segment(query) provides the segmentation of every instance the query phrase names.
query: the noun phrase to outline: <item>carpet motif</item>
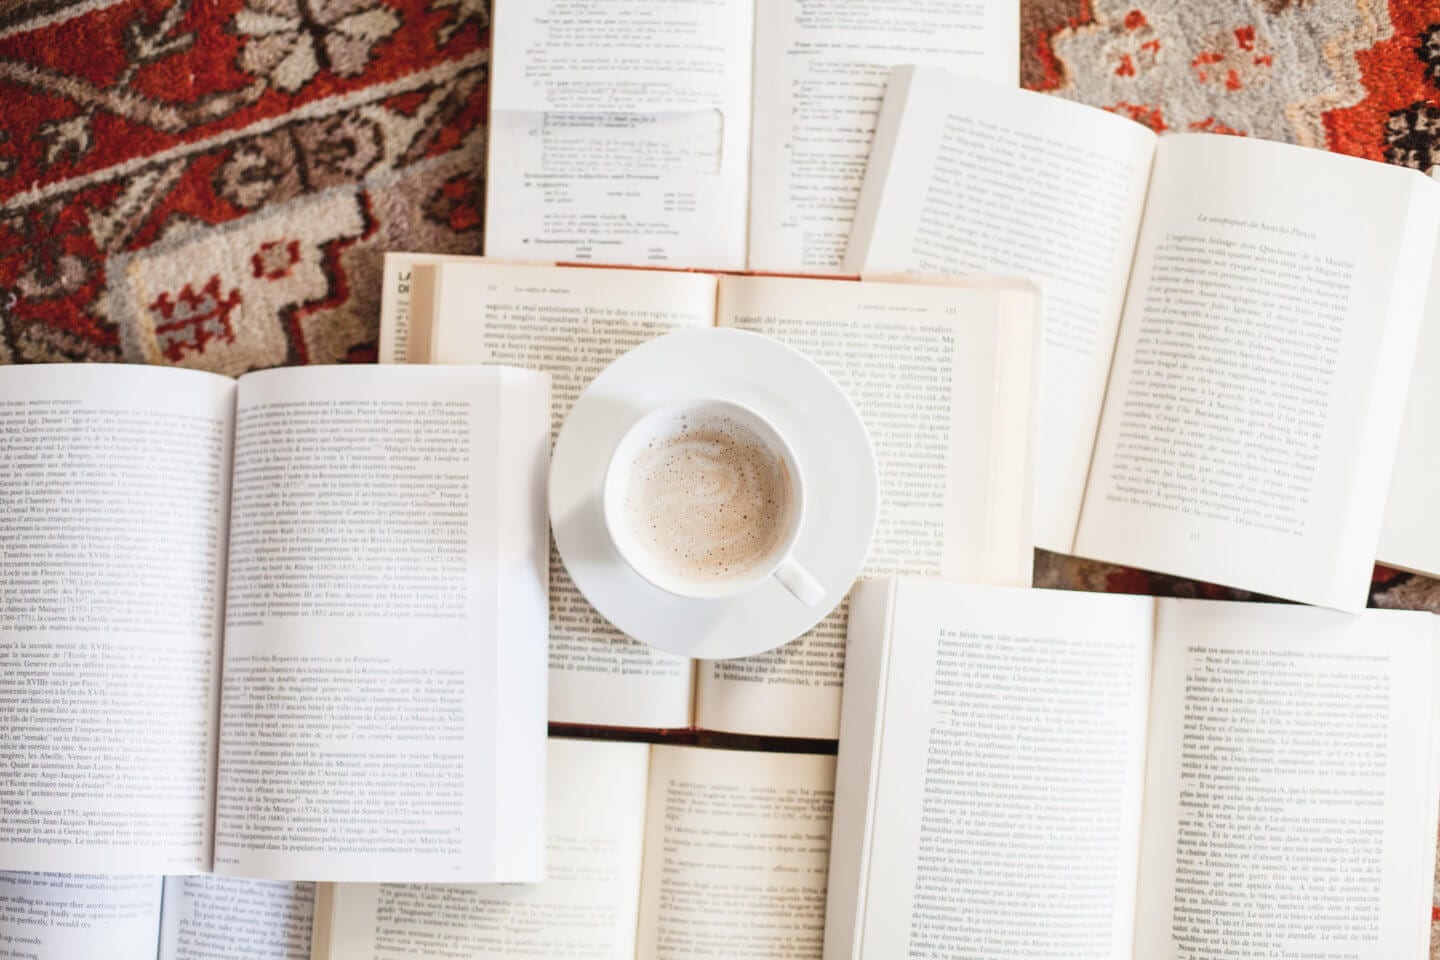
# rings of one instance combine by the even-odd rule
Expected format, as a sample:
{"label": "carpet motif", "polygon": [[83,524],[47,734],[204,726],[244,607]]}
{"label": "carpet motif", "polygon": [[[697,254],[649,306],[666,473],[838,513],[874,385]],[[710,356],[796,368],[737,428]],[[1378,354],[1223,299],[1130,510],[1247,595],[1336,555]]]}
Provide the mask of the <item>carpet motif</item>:
{"label": "carpet motif", "polygon": [[72,4],[32,3],[34,22],[18,22],[15,10],[0,25],[0,239],[0,360],[121,360],[173,363],[235,374],[276,364],[366,359],[374,354],[376,292],[380,255],[387,248],[478,251],[485,129],[488,11],[464,0],[220,0],[214,3],[82,0]]}
{"label": "carpet motif", "polygon": [[[0,9],[0,362],[74,360],[167,363],[232,373],[281,364],[374,361],[381,253],[387,249],[480,252],[490,16],[485,0],[11,0]],[[1201,131],[1275,139],[1428,170],[1440,159],[1440,0],[1211,0],[1205,4],[1168,0],[1024,0],[1021,8],[1023,85],[1102,107],[1164,132]],[[1041,552],[1036,559],[1037,586],[1240,599],[1241,592]],[[1372,605],[1440,610],[1440,584],[1377,567]]]}

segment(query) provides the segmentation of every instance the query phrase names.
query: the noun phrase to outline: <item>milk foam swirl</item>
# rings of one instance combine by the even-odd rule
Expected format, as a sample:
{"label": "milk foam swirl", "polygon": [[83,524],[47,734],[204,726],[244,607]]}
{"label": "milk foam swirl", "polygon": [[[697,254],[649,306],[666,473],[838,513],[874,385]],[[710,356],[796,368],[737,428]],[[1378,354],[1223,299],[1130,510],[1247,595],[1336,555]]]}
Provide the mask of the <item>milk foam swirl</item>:
{"label": "milk foam swirl", "polygon": [[625,516],[638,539],[659,563],[682,577],[705,580],[722,580],[746,574],[771,558],[786,536],[792,503],[791,480],[784,464],[752,429],[724,415],[680,417],[669,432],[656,436],[633,460],[626,487]]}

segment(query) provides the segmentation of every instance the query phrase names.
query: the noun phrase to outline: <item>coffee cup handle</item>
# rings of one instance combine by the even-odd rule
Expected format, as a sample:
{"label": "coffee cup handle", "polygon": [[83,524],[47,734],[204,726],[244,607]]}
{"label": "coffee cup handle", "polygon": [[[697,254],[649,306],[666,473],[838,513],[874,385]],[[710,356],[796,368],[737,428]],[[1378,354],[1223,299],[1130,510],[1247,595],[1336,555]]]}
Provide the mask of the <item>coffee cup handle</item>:
{"label": "coffee cup handle", "polygon": [[774,576],[791,594],[807,606],[812,607],[817,606],[824,598],[826,591],[822,585],[792,557],[787,556],[776,570]]}

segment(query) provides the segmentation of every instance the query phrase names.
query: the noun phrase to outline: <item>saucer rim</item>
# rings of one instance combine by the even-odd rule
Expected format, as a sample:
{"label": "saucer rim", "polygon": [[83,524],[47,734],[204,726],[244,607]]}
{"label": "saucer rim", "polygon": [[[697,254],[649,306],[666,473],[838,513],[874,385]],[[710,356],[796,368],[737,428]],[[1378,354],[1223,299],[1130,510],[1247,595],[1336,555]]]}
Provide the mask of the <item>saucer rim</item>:
{"label": "saucer rim", "polygon": [[[673,331],[636,346],[607,365],[577,398],[557,435],[551,459],[547,500],[555,545],[571,581],[593,609],[626,636],[666,653],[697,659],[730,659],[757,655],[780,647],[809,632],[842,604],[863,568],[878,524],[880,480],[873,442],[854,402],[827,371],[799,349],[766,334],[729,327],[704,327]],[[634,419],[683,398],[655,387],[675,386],[665,367],[674,352],[704,351],[695,359],[709,362],[704,374],[737,385],[765,385],[752,363],[736,353],[750,353],[759,348],[768,354],[763,363],[786,367],[787,389],[773,399],[740,401],[773,422],[772,403],[784,403],[802,382],[806,400],[827,402],[827,441],[795,449],[806,478],[808,500],[836,497],[836,490],[845,491],[845,516],[864,524],[850,526],[844,535],[826,534],[814,511],[807,510],[794,544],[805,543],[813,532],[815,552],[826,551],[837,541],[854,554],[838,566],[848,573],[818,577],[827,590],[820,604],[795,612],[798,601],[769,577],[742,593],[724,598],[695,599],[672,594],[638,575],[608,541],[598,492],[581,490],[587,476],[603,484],[605,469],[620,439],[633,423],[614,422],[606,427],[613,436],[597,451],[584,451],[586,438],[575,435],[594,416],[589,408],[604,399],[650,400]],[[624,571],[608,578],[597,574],[595,561],[579,562],[580,547],[556,520],[576,502],[590,514],[589,523],[602,531],[607,564],[618,564]],[[675,642],[701,614],[724,621],[737,611],[751,613],[750,642],[717,641],[714,634]],[[710,351],[717,340],[729,340],[728,353]],[[848,469],[837,473],[829,462],[839,458]],[[788,408],[783,413],[803,421],[809,417]],[[839,446],[845,452],[825,458],[823,451]],[[777,589],[790,610],[775,601]],[[765,630],[772,619],[785,625]]]}

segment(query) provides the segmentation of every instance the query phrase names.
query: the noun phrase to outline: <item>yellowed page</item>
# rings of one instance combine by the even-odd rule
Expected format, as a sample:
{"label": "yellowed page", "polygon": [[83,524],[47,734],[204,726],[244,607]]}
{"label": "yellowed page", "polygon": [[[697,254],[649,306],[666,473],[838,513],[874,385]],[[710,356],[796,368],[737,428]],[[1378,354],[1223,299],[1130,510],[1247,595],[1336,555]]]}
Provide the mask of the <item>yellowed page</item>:
{"label": "yellowed page", "polygon": [[[718,323],[767,334],[796,347],[825,369],[853,401],[870,434],[880,474],[880,510],[875,537],[862,576],[937,575],[998,584],[1029,585],[1033,563],[1032,494],[1033,429],[1039,302],[1032,292],[1017,286],[976,289],[935,284],[776,278],[728,277],[722,280]],[[740,660],[700,663],[697,686],[697,726],[748,733],[834,739],[838,734],[846,618],[843,605],[808,635],[772,652]]]}
{"label": "yellowed page", "polygon": [[440,255],[387,252],[384,257],[381,286],[381,300],[377,355],[380,363],[423,363],[429,361],[435,264],[446,257]]}
{"label": "yellowed page", "polygon": [[435,286],[435,269],[438,264],[454,262],[475,264],[553,266],[552,262],[528,260],[506,260],[467,255],[399,252],[385,252],[382,274],[378,346],[378,363],[431,363]]}
{"label": "yellowed page", "polygon": [[[650,339],[680,329],[714,324],[715,278],[705,274],[564,267],[511,266],[474,262],[439,264],[431,361],[438,363],[506,363],[549,372],[552,377],[553,427],[557,432],[577,397],[598,373],[621,354]],[[690,661],[633,641],[611,626],[579,593],[552,548],[550,610],[550,719],[556,722],[660,728],[690,725],[692,669]]]}
{"label": "yellowed page", "polygon": [[676,960],[698,956],[745,957],[754,960],[819,960],[821,953],[835,758],[830,756],[751,752],[661,745],[652,751],[639,931],[635,960]]}

